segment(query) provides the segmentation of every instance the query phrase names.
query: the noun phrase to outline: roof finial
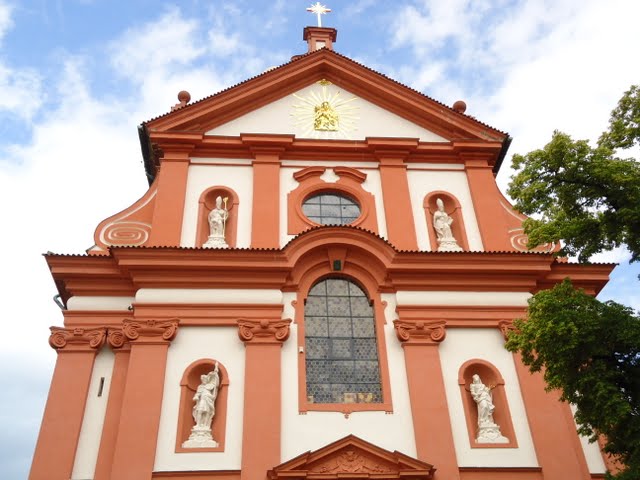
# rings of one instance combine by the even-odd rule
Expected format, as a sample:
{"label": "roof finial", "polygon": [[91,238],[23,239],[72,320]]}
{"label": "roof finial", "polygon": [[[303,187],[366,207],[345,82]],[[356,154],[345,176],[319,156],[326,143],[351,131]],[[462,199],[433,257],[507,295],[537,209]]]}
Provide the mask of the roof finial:
{"label": "roof finial", "polygon": [[318,27],[322,27],[321,22],[321,15],[331,12],[331,9],[330,9],[325,6],[320,4],[320,2],[317,2],[310,7],[305,10],[314,13],[317,15]]}

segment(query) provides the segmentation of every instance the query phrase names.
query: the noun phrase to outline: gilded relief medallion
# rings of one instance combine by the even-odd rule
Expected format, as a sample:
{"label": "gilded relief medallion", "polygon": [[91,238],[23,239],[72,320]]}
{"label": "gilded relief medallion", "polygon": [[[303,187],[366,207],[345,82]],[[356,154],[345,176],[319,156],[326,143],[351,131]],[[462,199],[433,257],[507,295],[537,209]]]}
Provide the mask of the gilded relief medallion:
{"label": "gilded relief medallion", "polygon": [[356,97],[347,98],[328,81],[323,79],[317,82],[318,86],[305,95],[292,95],[299,101],[293,105],[292,115],[295,126],[303,130],[303,136],[317,138],[349,138],[350,133],[356,130],[357,113],[358,107],[354,103]]}

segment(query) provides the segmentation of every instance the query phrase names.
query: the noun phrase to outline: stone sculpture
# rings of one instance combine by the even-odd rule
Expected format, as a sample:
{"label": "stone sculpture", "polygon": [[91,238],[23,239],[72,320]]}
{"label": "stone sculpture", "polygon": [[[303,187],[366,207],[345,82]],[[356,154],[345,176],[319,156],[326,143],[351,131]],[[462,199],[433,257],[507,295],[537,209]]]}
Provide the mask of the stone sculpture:
{"label": "stone sculpture", "polygon": [[495,408],[492,397],[491,391],[492,387],[489,387],[483,384],[478,374],[474,374],[470,386],[470,392],[473,399],[477,403],[478,417],[478,430],[476,440],[477,443],[508,443],[509,440],[501,434],[500,427],[494,422],[493,415]]}
{"label": "stone sculpture", "polygon": [[437,209],[433,217],[433,224],[437,235],[438,251],[461,251],[463,250],[458,244],[452,233],[451,226],[453,219],[444,211],[444,203],[439,197],[436,201]]}
{"label": "stone sculpture", "polygon": [[228,248],[225,238],[226,230],[226,224],[229,214],[226,204],[228,199],[224,197],[224,208],[222,208],[223,200],[221,196],[217,196],[215,206],[208,215],[208,221],[210,230],[210,234],[207,240],[203,246],[205,248]]}
{"label": "stone sculpture", "polygon": [[212,437],[211,425],[215,414],[215,401],[217,397],[220,383],[219,368],[218,362],[216,362],[214,370],[205,375],[201,375],[201,383],[197,388],[196,392],[193,398],[194,404],[192,413],[195,424],[192,429],[189,439],[182,444],[183,448],[214,448],[219,445]]}

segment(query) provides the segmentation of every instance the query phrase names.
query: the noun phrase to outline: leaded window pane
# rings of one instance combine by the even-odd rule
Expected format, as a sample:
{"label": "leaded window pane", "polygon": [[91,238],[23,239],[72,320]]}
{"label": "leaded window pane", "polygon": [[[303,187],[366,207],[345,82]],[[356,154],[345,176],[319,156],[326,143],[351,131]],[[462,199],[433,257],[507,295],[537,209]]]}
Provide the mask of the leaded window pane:
{"label": "leaded window pane", "polygon": [[382,403],[377,344],[373,309],[369,300],[363,290],[352,282],[338,278],[330,278],[319,282],[311,288],[305,306],[305,342],[307,386],[307,398],[309,403]]}
{"label": "leaded window pane", "polygon": [[340,193],[321,193],[308,198],[303,202],[302,209],[303,213],[309,220],[322,225],[346,225],[352,223],[360,217],[361,213],[360,205],[353,199]]}

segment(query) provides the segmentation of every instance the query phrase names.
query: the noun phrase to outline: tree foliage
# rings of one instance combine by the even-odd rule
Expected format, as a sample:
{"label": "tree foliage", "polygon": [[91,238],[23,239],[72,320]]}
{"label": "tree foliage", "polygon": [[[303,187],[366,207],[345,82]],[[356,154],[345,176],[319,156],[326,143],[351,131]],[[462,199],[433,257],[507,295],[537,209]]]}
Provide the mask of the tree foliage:
{"label": "tree foliage", "polygon": [[[601,302],[579,290],[575,290],[568,279],[549,290],[539,292],[530,299],[527,320],[517,320],[506,344],[508,350],[521,353],[523,361],[534,372],[542,370],[548,389],[560,389],[563,399],[576,405],[576,418],[580,433],[593,436],[603,434],[607,441],[605,451],[618,457],[624,463],[624,470],[609,478],[620,480],[640,480],[640,318],[629,308],[613,302]],[[630,250],[633,261],[640,261],[640,165],[632,158],[619,158],[619,151],[640,146],[640,86],[633,86],[623,96],[611,114],[608,128],[593,147],[585,140],[574,141],[569,135],[556,131],[547,146],[524,155],[514,155],[514,166],[518,172],[513,177],[508,192],[516,201],[515,207],[526,215],[536,214],[538,218],[525,220],[524,225],[531,247],[544,243],[564,241],[560,255],[577,255],[580,261],[587,261],[592,254],[624,245]]]}
{"label": "tree foliage", "polygon": [[549,390],[560,389],[563,400],[573,403],[577,408],[575,417],[581,434],[593,437],[599,432],[607,437],[606,451],[619,457],[628,468],[615,478],[640,479],[640,321],[631,308],[612,302],[601,302],[579,290],[574,289],[570,281],[566,280],[552,289],[539,292],[529,300],[528,320],[515,320],[515,329],[509,336],[505,347],[510,351],[521,353],[523,362],[533,372],[542,371]]}
{"label": "tree foliage", "polygon": [[523,225],[528,236],[530,247],[549,242],[564,241],[560,255],[578,256],[580,261],[587,261],[591,255],[623,245],[627,246],[632,255],[632,261],[640,261],[640,166],[636,160],[616,157],[616,150],[640,145],[640,88],[634,85],[622,98],[612,113],[608,131],[602,134],[596,147],[583,140],[574,141],[569,135],[556,130],[550,142],[541,149],[533,151],[525,155],[513,155],[513,164],[517,172],[513,177],[507,193],[516,201],[515,208],[528,215],[539,214],[539,218],[526,220]]}

